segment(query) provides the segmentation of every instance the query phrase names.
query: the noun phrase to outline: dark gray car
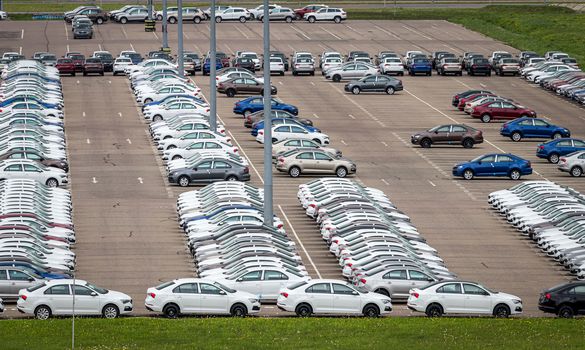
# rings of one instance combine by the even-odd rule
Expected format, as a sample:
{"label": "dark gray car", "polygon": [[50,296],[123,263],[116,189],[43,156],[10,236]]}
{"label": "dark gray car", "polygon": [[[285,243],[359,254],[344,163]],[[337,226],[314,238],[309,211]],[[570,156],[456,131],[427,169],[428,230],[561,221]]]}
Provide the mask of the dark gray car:
{"label": "dark gray car", "polygon": [[357,95],[361,92],[385,92],[390,95],[395,93],[395,91],[402,91],[403,89],[402,81],[393,77],[382,75],[377,75],[373,76],[368,76],[356,81],[352,81],[345,85],[345,91],[350,92]]}
{"label": "dark gray car", "polygon": [[76,27],[73,32],[74,39],[77,39],[81,38],[86,39],[92,39],[93,37],[93,27],[90,25],[81,25],[77,27]]}
{"label": "dark gray car", "polygon": [[168,174],[168,179],[171,184],[177,184],[183,187],[196,183],[207,183],[219,181],[250,181],[249,169],[246,165],[234,162],[230,160],[222,158],[216,158],[212,159],[208,158],[202,160],[192,167],[173,170]]}
{"label": "dark gray car", "polygon": [[24,270],[14,267],[0,267],[0,298],[7,300],[14,300],[18,299],[19,290],[30,287],[43,281],[42,278]]}

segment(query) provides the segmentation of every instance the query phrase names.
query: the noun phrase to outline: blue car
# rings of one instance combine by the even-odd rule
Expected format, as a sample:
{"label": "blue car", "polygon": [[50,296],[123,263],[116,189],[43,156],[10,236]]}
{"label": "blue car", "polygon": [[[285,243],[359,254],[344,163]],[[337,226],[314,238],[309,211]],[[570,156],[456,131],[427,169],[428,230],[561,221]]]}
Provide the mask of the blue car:
{"label": "blue car", "polygon": [[421,58],[415,58],[408,68],[409,75],[415,75],[420,73],[424,73],[426,75],[431,76],[432,74],[432,64],[430,60],[429,59]]}
{"label": "blue car", "polygon": [[[210,73],[210,58],[206,58],[203,65],[203,74],[205,75],[209,75]],[[223,63],[222,65],[221,59],[217,58],[216,59],[216,71],[217,71],[223,68]]]}
{"label": "blue car", "polygon": [[72,277],[66,274],[48,272],[45,270],[41,270],[37,268],[33,265],[29,263],[23,262],[1,262],[0,267],[16,267],[21,268],[39,276],[43,278],[50,279],[69,279]]}
{"label": "blue car", "polygon": [[526,117],[522,117],[506,123],[501,127],[500,134],[503,136],[509,137],[514,141],[518,142],[523,138],[548,138],[557,139],[570,137],[570,131],[565,128],[551,124],[542,119]]}
{"label": "blue car", "polygon": [[10,98],[0,102],[0,107],[4,107],[17,102],[26,102],[30,101],[35,102],[41,105],[46,108],[62,109],[60,105],[47,103],[40,100],[34,97],[22,96],[16,96],[11,98]]}
{"label": "blue car", "polygon": [[[290,118],[272,118],[272,125],[289,124],[293,124],[302,127],[311,132],[321,132],[318,128],[311,126],[306,125],[297,120]],[[262,120],[255,123],[252,127],[251,135],[255,137],[260,129],[264,129],[264,121]]]}
{"label": "blue car", "polygon": [[573,152],[585,150],[585,141],[577,139],[571,138],[563,138],[561,139],[555,139],[538,145],[536,153],[536,156],[540,158],[548,159],[549,162],[554,164],[558,163],[560,156],[566,155]]}
{"label": "blue car", "polygon": [[492,177],[499,176],[505,176],[509,177],[513,180],[518,180],[521,176],[532,174],[531,162],[512,154],[487,154],[478,157],[468,162],[461,163],[454,166],[452,170],[453,176],[462,177],[467,180],[470,180],[477,176],[488,176]]}
{"label": "blue car", "polygon": [[[236,114],[240,114],[246,116],[250,114],[264,109],[262,97],[249,97],[249,98],[236,102],[234,106],[233,112]],[[298,108],[292,105],[284,103],[277,99],[271,97],[271,110],[280,110],[285,111],[293,115],[298,115]]]}

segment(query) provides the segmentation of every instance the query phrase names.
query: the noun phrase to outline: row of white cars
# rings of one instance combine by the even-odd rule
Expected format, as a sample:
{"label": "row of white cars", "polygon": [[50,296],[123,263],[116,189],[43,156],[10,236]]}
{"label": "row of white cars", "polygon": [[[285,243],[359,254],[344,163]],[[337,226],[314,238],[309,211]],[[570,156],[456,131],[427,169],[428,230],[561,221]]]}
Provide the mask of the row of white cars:
{"label": "row of white cars", "polygon": [[571,188],[559,185],[549,181],[527,181],[508,189],[494,192],[489,195],[488,201],[492,206],[524,235],[530,237],[544,253],[564,266],[580,280],[585,279],[585,229],[583,225],[585,221],[585,196]]}

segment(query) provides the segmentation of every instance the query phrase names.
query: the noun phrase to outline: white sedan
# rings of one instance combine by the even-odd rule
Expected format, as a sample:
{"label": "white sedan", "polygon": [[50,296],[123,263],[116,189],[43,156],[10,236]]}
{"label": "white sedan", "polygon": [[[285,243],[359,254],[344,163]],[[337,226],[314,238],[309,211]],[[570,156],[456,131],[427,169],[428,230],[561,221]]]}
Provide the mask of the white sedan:
{"label": "white sedan", "polygon": [[[318,132],[312,132],[307,129],[300,126],[292,125],[281,125],[273,127],[272,132],[272,143],[288,139],[309,139],[314,141],[321,145],[329,145],[329,136],[325,134]],[[260,129],[256,137],[256,140],[261,143],[264,143],[264,129]]]}
{"label": "white sedan", "polygon": [[200,96],[200,88],[195,88],[184,85],[182,86],[170,86],[164,87],[152,92],[139,93],[136,99],[140,105],[149,103],[155,101],[159,101],[169,96],[180,94],[196,96],[196,97]]}
{"label": "white sedan", "polygon": [[192,144],[196,139],[197,141],[204,140],[217,140],[227,144],[231,145],[231,138],[218,134],[208,130],[203,130],[199,131],[193,131],[183,135],[179,138],[170,138],[162,140],[158,143],[158,148],[160,151],[169,150],[177,148],[184,148]]}
{"label": "white sedan", "polygon": [[106,318],[115,318],[122,314],[127,314],[131,312],[133,308],[131,297],[123,293],[109,290],[102,288],[96,286],[83,280],[75,280],[75,286],[72,279],[59,279],[48,281],[36,286],[20,290],[17,305],[18,310],[26,314],[32,314],[38,319],[45,320],[53,316],[73,315],[73,293],[75,293],[75,313],[79,315],[101,315]]}
{"label": "white sedan", "polygon": [[315,314],[320,314],[363,315],[369,317],[375,317],[388,314],[392,309],[391,299],[381,294],[368,292],[356,289],[354,286],[344,281],[336,280],[317,279],[313,280],[299,282],[281,290],[277,300],[277,306],[281,309],[288,312],[295,312],[298,316],[305,317]]}
{"label": "white sedan", "polygon": [[401,59],[396,57],[386,57],[379,67],[381,73],[386,74],[391,74],[404,75],[404,68],[403,63]]}
{"label": "white sedan", "polygon": [[[153,138],[155,142],[159,142],[161,140],[172,138],[178,138],[192,131],[197,130],[210,130],[210,125],[206,120],[202,119],[196,122],[188,122],[181,125],[177,128],[170,128],[162,129],[160,128],[153,133]],[[217,125],[217,129],[216,132],[221,135],[225,137],[225,127],[222,125]]]}
{"label": "white sedan", "polygon": [[239,155],[239,149],[227,143],[225,143],[220,140],[202,140],[200,141],[194,142],[186,147],[182,148],[176,148],[164,151],[163,154],[162,159],[166,161],[182,159],[188,158],[196,154],[200,153],[204,150],[206,151],[213,150],[224,151],[235,155]]}
{"label": "white sedan", "polygon": [[211,280],[190,278],[183,278],[164,283],[156,287],[147,289],[147,296],[145,300],[145,306],[148,310],[159,313],[163,313],[167,318],[175,318],[179,315],[184,314],[231,315],[237,317],[243,317],[249,314],[254,314],[260,312],[260,302],[253,294],[234,290]]}
{"label": "white sedan", "polygon": [[522,301],[519,297],[505,293],[491,291],[477,283],[462,281],[443,281],[434,283],[424,288],[419,289],[417,288],[411,289],[407,304],[408,308],[414,311],[423,312],[430,317],[439,317],[445,314],[483,314],[492,315],[496,317],[507,317],[510,315],[521,314],[523,310]]}
{"label": "white sedan", "polygon": [[0,163],[0,178],[5,179],[31,179],[47,185],[49,187],[55,187],[69,183],[68,181],[67,175],[64,170],[52,167],[46,167],[32,160],[6,160],[1,162]]}
{"label": "white sedan", "polygon": [[27,102],[19,102],[6,106],[0,108],[0,113],[5,114],[11,114],[34,111],[37,112],[46,117],[54,118],[58,118],[62,119],[64,115],[62,111],[58,109],[52,108],[47,108],[35,102],[29,101]]}
{"label": "white sedan", "polygon": [[154,122],[163,120],[166,118],[182,114],[192,113],[195,114],[199,114],[209,116],[210,107],[205,107],[194,102],[189,102],[186,101],[182,102],[176,102],[166,105],[148,106],[152,108],[145,110],[145,119],[149,120]]}

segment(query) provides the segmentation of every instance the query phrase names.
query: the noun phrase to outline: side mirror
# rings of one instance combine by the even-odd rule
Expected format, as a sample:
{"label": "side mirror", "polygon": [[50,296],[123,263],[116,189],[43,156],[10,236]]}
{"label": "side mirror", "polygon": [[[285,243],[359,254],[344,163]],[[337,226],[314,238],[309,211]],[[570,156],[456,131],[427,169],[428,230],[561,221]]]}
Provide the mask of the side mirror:
{"label": "side mirror", "polygon": [[356,291],[352,291],[352,295],[357,296],[360,294]]}
{"label": "side mirror", "polygon": [[224,291],[222,290],[218,293],[221,295],[225,295],[228,294]]}
{"label": "side mirror", "polygon": [[90,295],[93,297],[96,297],[98,294],[96,292],[92,292]]}
{"label": "side mirror", "polygon": [[243,278],[239,278],[235,281],[238,282],[244,281],[243,280]]}
{"label": "side mirror", "polygon": [[438,134],[438,131],[436,130],[433,132],[436,134]]}
{"label": "side mirror", "polygon": [[33,282],[36,280],[32,277],[29,277],[28,280],[29,282]]}
{"label": "side mirror", "polygon": [[483,163],[480,161],[476,162],[481,165]]}
{"label": "side mirror", "polygon": [[434,282],[434,279],[429,277],[428,279],[427,277],[427,281],[430,282]]}

